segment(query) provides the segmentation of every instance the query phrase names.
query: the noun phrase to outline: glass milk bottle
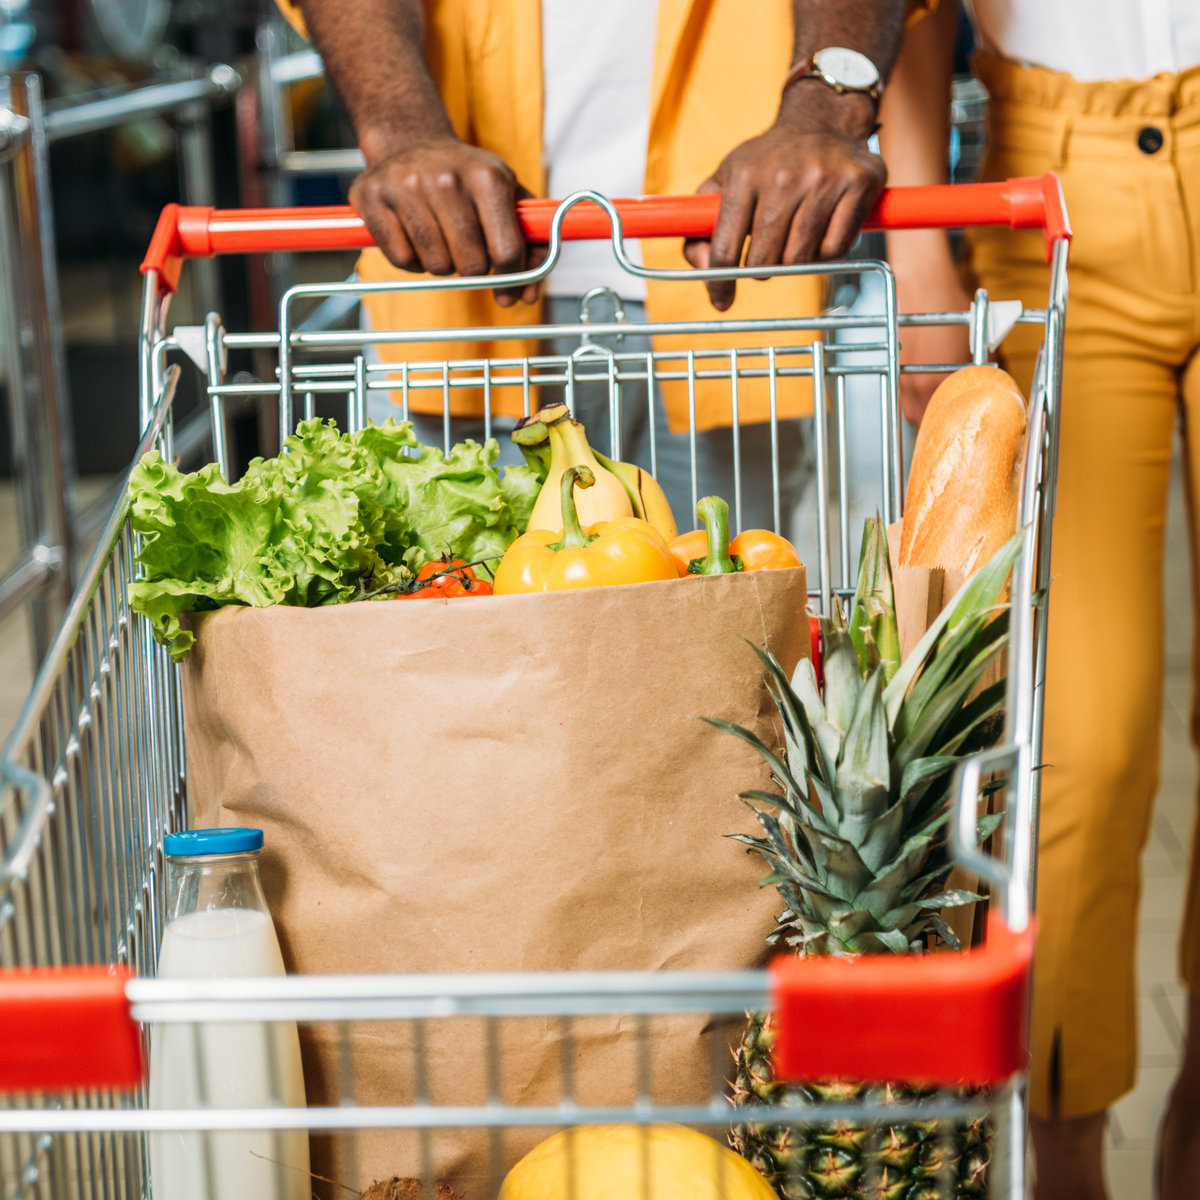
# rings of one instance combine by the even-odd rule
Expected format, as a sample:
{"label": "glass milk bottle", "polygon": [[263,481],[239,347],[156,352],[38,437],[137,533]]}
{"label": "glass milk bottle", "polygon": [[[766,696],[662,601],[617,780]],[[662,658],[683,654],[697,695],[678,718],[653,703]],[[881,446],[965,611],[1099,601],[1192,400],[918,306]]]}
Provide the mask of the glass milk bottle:
{"label": "glass milk bottle", "polygon": [[[280,949],[259,879],[258,860],[264,840],[261,829],[231,828],[168,834],[163,843],[167,864],[167,921],[156,971],[160,979],[197,980],[285,974]],[[305,1096],[297,1031],[294,1022],[159,1023],[152,1029],[148,1103],[155,1109],[304,1106]],[[234,1131],[154,1133],[149,1138],[152,1195],[155,1200],[307,1200],[311,1195],[307,1130],[238,1130]]]}

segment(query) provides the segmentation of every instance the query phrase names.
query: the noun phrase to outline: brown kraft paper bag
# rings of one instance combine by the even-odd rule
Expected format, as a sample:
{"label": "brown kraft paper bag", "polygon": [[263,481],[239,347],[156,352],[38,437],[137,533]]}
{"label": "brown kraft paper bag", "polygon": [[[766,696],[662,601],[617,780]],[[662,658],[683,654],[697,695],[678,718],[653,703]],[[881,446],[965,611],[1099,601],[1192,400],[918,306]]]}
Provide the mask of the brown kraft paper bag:
{"label": "brown kraft paper bag", "polygon": [[[902,661],[908,656],[947,604],[952,600],[969,577],[960,570],[950,567],[901,566],[898,558],[903,522],[895,522],[887,531]],[[942,915],[965,948],[981,942],[986,922],[986,902],[975,902],[942,911]],[[948,879],[946,888],[980,891],[983,882],[972,873],[956,867]],[[1002,679],[1005,673],[1005,661],[1002,657],[989,666],[978,686],[982,689]],[[995,811],[994,796],[989,796],[984,810],[990,814]]]}
{"label": "brown kraft paper bag", "polygon": [[[262,877],[289,971],[314,974],[431,973],[635,969],[739,969],[761,964],[779,904],[774,888],[759,888],[765,864],[725,834],[758,830],[737,793],[770,782],[756,752],[695,718],[712,715],[740,722],[776,745],[780,738],[758,660],[744,640],[769,645],[789,672],[809,648],[804,569],[793,569],[523,596],[365,603],[319,608],[224,609],[196,620],[198,640],[182,674],[192,824],[251,825],[265,830]],[[406,1022],[354,1023],[343,1046],[333,1024],[301,1030],[309,1104],[346,1102],[346,1065],[353,1067],[355,1104],[411,1104],[418,1076],[435,1104],[484,1104],[493,1085],[506,1103],[555,1104],[562,1098],[560,1026],[556,1018],[501,1021],[497,1079],[491,1079],[481,1019],[428,1022],[419,1052]],[[433,1171],[467,1200],[487,1200],[493,1175],[549,1131],[506,1134],[499,1152],[483,1130],[439,1130],[424,1148],[415,1133],[385,1130],[340,1138],[314,1135],[312,1170],[342,1186],[314,1183],[315,1195],[340,1196],[383,1178],[418,1176],[427,1149]],[[573,1088],[580,1104],[630,1104],[637,1090],[637,1022],[617,1016],[574,1019]],[[712,1093],[714,1052],[705,1019],[674,1017],[653,1024],[651,1090],[657,1103],[706,1103]]]}

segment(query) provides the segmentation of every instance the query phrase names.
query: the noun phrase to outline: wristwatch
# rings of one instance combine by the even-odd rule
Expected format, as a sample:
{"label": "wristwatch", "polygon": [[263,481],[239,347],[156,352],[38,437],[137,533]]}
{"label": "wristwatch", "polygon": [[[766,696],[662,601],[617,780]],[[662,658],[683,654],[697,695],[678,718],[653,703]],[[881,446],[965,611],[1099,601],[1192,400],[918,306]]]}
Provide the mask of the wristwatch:
{"label": "wristwatch", "polygon": [[831,46],[820,50],[795,65],[789,73],[784,84],[784,91],[799,79],[810,78],[819,79],[839,93],[853,92],[866,94],[877,103],[882,93],[883,85],[879,71],[870,58],[857,50],[840,46]]}

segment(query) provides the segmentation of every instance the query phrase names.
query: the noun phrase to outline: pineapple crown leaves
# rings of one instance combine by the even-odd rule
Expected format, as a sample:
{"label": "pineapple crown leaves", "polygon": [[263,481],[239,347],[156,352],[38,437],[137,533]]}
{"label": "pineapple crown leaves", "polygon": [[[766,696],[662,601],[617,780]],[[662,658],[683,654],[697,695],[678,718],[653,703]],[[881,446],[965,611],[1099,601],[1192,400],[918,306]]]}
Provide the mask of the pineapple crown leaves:
{"label": "pineapple crown leaves", "polygon": [[[768,685],[781,713],[789,746],[801,751],[798,761],[789,750],[786,762],[752,733],[730,722],[708,719],[709,723],[746,741],[765,759],[780,793],[754,789],[741,795],[754,812],[764,836],[731,835],[765,859],[771,870],[762,885],[775,885],[788,908],[775,941],[811,953],[856,954],[905,951],[925,933],[939,930],[940,920],[935,910],[976,899],[972,893],[941,891],[951,865],[945,850],[946,804],[930,802],[931,794],[945,795],[956,756],[919,760],[900,771],[889,757],[889,738],[883,707],[883,671],[878,667],[861,686],[836,762],[832,790],[817,784],[826,769],[807,711],[819,698],[802,701],[771,651],[753,648],[766,668]],[[822,800],[825,793],[837,796],[837,805]]]}
{"label": "pineapple crown leaves", "polygon": [[917,676],[947,650],[946,642],[956,646],[955,638],[963,634],[964,626],[974,628],[980,619],[992,614],[1026,536],[1025,531],[1019,531],[967,580],[929,628],[888,684],[885,699],[890,727],[894,728],[900,711]]}
{"label": "pineapple crown leaves", "polygon": [[860,555],[861,571],[848,625],[851,639],[859,661],[861,673],[865,678],[877,665],[883,668],[885,682],[890,682],[899,668],[901,657],[893,587],[885,526],[877,511],[875,518],[865,522]]}
{"label": "pineapple crown leaves", "polygon": [[[778,792],[755,790],[741,793],[758,820],[763,836],[735,835],[735,839],[763,857],[772,870],[762,884],[776,886],[787,908],[771,941],[807,953],[853,954],[908,951],[932,933],[956,944],[938,910],[977,900],[975,893],[944,889],[951,866],[946,834],[953,767],[966,755],[995,743],[1004,701],[1004,683],[978,688],[986,669],[1007,642],[1009,606],[998,601],[1025,534],[1016,535],[962,587],[908,658],[890,674],[884,646],[895,623],[885,536],[874,537],[869,528],[864,539],[864,565],[849,623],[837,604],[823,624],[825,690],[822,698],[811,662],[802,658],[790,680],[769,649],[752,647],[765,668],[764,680],[783,724],[784,748],[780,755],[749,731],[727,721],[704,719],[753,746],[767,763]],[[979,819],[978,837],[989,837],[1003,818],[994,816]],[[862,598],[874,594],[885,611],[876,613]]]}
{"label": "pineapple crown leaves", "polygon": [[864,841],[879,814],[887,809],[890,787],[889,736],[883,702],[883,669],[882,665],[873,670],[865,683],[859,690],[850,725],[846,732],[835,775],[835,790],[840,802],[841,816],[838,831],[853,844],[858,845]]}

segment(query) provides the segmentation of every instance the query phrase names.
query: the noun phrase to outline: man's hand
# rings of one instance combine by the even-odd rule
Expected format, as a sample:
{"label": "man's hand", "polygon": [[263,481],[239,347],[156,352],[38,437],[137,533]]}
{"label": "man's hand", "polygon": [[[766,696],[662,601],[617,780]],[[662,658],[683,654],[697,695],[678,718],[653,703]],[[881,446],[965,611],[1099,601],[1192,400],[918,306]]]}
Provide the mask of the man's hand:
{"label": "man's hand", "polygon": [[[528,251],[516,217],[515,200],[528,194],[509,166],[494,154],[459,141],[426,59],[424,11],[421,0],[300,0],[308,28],[325,61],[327,74],[351,119],[368,167],[351,186],[350,199],[385,256],[403,270],[472,276],[519,271],[545,261],[541,247]],[[537,283],[496,292],[502,306],[537,299]]]}
{"label": "man's hand", "polygon": [[[735,148],[698,190],[721,193],[722,201],[712,239],[688,241],[684,255],[697,269],[739,267],[747,239],[746,267],[800,264],[843,257],[852,246],[863,220],[885,185],[887,175],[883,160],[868,151],[864,134],[836,132],[811,112],[784,111],[769,130]],[[712,306],[724,312],[735,298],[735,280],[720,280],[707,283]],[[809,82],[805,88],[824,86]]]}
{"label": "man's hand", "polygon": [[[364,148],[369,167],[351,185],[350,200],[388,260],[403,270],[467,276],[519,272],[545,259],[542,248],[527,247],[516,217],[516,199],[529,195],[506,162],[489,151],[467,145],[450,135],[415,142],[393,152]],[[537,300],[538,283],[519,289],[496,289],[497,302],[504,306]]]}
{"label": "man's hand", "polygon": [[[862,223],[884,186],[888,175],[882,159],[870,152],[867,144],[876,122],[876,101],[863,92],[837,91],[818,78],[796,78],[784,88],[777,117],[768,130],[736,147],[698,190],[721,193],[721,205],[712,238],[686,243],[685,255],[696,268],[728,269],[741,265],[744,250],[746,267],[768,267],[823,261],[844,256],[850,249]],[[867,55],[885,80],[896,58],[909,0],[793,0],[793,62],[802,63],[824,48],[843,45]],[[712,305],[723,312],[734,302],[735,282],[717,281],[707,284]]]}

